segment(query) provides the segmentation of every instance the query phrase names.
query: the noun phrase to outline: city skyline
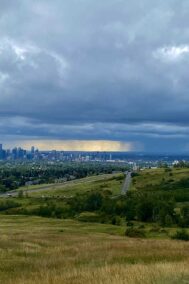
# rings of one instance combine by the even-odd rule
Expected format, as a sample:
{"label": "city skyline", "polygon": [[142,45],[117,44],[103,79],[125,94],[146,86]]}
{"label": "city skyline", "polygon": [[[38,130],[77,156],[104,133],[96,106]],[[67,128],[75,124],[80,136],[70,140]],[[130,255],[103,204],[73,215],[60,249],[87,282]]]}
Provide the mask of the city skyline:
{"label": "city skyline", "polygon": [[[0,162],[9,162],[13,161],[22,162],[26,161],[39,162],[41,161],[46,162],[50,161],[59,163],[60,162],[110,162],[115,163],[126,162],[125,158],[126,158],[125,154],[129,152],[98,151],[96,148],[89,152],[83,149],[76,151],[70,151],[67,149],[56,150],[54,149],[45,150],[36,148],[33,144],[28,150],[20,146],[15,146],[11,149],[6,149],[2,143],[0,143]],[[132,164],[134,163],[132,160]],[[136,159],[136,157],[133,158]]]}

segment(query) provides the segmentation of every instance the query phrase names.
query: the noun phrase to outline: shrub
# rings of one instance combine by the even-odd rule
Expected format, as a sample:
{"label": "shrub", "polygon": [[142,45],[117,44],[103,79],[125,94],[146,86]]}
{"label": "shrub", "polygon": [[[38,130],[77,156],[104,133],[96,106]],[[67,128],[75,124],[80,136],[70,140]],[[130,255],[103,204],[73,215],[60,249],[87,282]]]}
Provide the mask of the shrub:
{"label": "shrub", "polygon": [[127,223],[128,228],[129,227],[133,227],[134,225],[134,223],[130,221],[128,222]]}
{"label": "shrub", "polygon": [[173,223],[173,219],[171,215],[167,214],[165,217],[165,225],[167,226],[171,226]]}
{"label": "shrub", "polygon": [[161,227],[157,226],[153,226],[155,227],[152,227],[149,231],[153,233],[159,233],[161,229]]}
{"label": "shrub", "polygon": [[138,220],[145,222],[150,221],[152,220],[153,214],[154,205],[153,200],[146,198],[141,198],[138,203],[137,208],[137,214]]}
{"label": "shrub", "polygon": [[168,231],[166,229],[162,228],[160,229],[160,233],[168,234]]}
{"label": "shrub", "polygon": [[189,234],[186,230],[182,229],[183,230],[179,230],[175,233],[176,234],[172,236],[172,239],[182,240],[187,241],[189,241]]}
{"label": "shrub", "polygon": [[4,211],[12,208],[16,208],[20,206],[20,204],[12,200],[2,200],[4,201],[0,201],[0,211]]}
{"label": "shrub", "polygon": [[89,212],[83,212],[81,213],[77,216],[77,220],[83,222],[96,222],[96,223],[100,221],[100,217],[97,213]]}
{"label": "shrub", "polygon": [[145,227],[145,226],[141,224],[141,225],[138,226],[138,229],[144,229]]}
{"label": "shrub", "polygon": [[118,216],[113,216],[111,221],[112,225],[115,225],[120,226],[121,224],[121,218]]}
{"label": "shrub", "polygon": [[131,227],[129,228],[127,228],[125,232],[125,235],[132,238],[142,238],[146,237],[145,232],[144,230]]}
{"label": "shrub", "polygon": [[182,227],[188,227],[189,225],[189,206],[187,205],[186,205],[182,207],[181,210],[181,216],[179,221],[179,225]]}
{"label": "shrub", "polygon": [[133,177],[137,177],[141,175],[140,174],[136,172],[132,172],[131,175],[132,179]]}

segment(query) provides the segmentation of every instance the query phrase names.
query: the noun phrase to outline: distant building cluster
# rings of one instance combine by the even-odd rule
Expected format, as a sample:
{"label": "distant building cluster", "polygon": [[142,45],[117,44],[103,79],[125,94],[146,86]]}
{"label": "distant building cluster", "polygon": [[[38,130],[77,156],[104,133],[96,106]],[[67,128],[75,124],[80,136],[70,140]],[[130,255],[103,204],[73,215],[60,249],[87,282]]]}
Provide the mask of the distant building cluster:
{"label": "distant building cluster", "polygon": [[41,151],[33,146],[32,146],[30,150],[26,150],[19,147],[14,147],[13,149],[9,149],[5,150],[2,144],[0,144],[0,161],[35,161],[62,162],[66,161],[75,162],[94,162],[117,163],[123,163],[135,171],[142,169],[150,168],[154,169],[158,167],[170,167],[179,165],[186,162],[189,163],[189,155],[175,155],[153,154],[134,152],[86,152],[64,151],[59,151],[55,150],[47,151]]}
{"label": "distant building cluster", "polygon": [[5,160],[9,161],[10,160],[41,160],[62,161],[79,161],[83,162],[94,161],[100,162],[102,161],[111,162],[115,162],[115,160],[112,160],[112,154],[104,152],[86,152],[58,151],[54,150],[48,151],[40,151],[36,148],[33,145],[30,150],[26,150],[21,148],[22,147],[15,147],[12,149],[6,149],[8,150],[3,149],[3,145],[1,143],[0,145],[0,160]]}
{"label": "distant building cluster", "polygon": [[39,152],[37,148],[36,150],[34,146],[32,146],[30,151],[25,150],[20,147],[16,147],[10,150],[10,149],[5,150],[4,148],[3,150],[3,146],[4,145],[0,144],[0,160],[18,160],[26,159],[30,160],[35,158],[38,157]]}

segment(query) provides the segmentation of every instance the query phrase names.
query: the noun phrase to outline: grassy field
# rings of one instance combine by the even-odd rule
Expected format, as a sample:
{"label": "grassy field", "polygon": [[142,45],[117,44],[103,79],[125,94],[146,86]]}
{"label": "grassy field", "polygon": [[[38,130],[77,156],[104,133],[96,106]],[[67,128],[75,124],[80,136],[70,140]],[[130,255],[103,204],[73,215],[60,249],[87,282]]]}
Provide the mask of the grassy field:
{"label": "grassy field", "polygon": [[102,174],[104,175],[93,176],[80,179],[67,182],[66,182],[62,184],[54,184],[36,185],[27,187],[23,187],[17,190],[22,190],[26,192],[28,191],[30,196],[36,196],[34,197],[45,196],[63,196],[68,197],[73,196],[77,194],[84,194],[87,192],[98,189],[107,190],[107,189],[111,191],[113,195],[121,194],[120,193],[122,184],[124,179],[124,175],[122,174]]}
{"label": "grassy field", "polygon": [[15,216],[4,216],[0,215],[0,283],[11,284],[19,283],[22,284],[57,284],[61,283],[76,284],[94,284],[98,283],[103,284],[116,283],[114,284],[155,283],[189,283],[189,244],[186,242],[164,239],[160,240],[154,239],[133,239],[124,237],[124,227],[101,224],[80,223],[72,220],[60,220],[35,217]]}
{"label": "grassy field", "polygon": [[[81,212],[78,219],[77,213],[72,219],[43,218],[31,216],[15,215],[21,207],[2,211],[0,217],[0,283],[7,284],[78,284],[145,284],[172,284],[189,283],[189,242],[174,240],[170,238],[179,228],[174,224],[169,227],[162,227],[157,223],[132,221],[134,228],[141,229],[146,233],[144,238],[131,238],[124,236],[127,228],[125,216],[121,216],[121,222],[119,226],[111,225],[111,220],[105,224],[84,222],[77,222],[86,214],[94,215],[99,212]],[[75,195],[78,203],[78,196],[87,194],[93,191],[111,191],[113,196],[112,200],[118,200],[114,197],[119,194],[124,179],[124,175],[102,175],[83,179],[60,185],[52,185],[47,189],[29,192],[29,197],[1,199],[19,202],[23,208],[31,210],[49,202],[54,202],[58,205],[67,206],[65,201]],[[158,169],[143,171],[133,178],[132,190],[161,190],[162,183],[173,184],[173,191],[180,180],[188,178],[189,174],[189,169],[173,170]],[[41,198],[41,196],[49,196],[50,198]],[[2,215],[6,213],[13,215]],[[180,206],[184,205],[181,201]]]}
{"label": "grassy field", "polygon": [[189,178],[189,168],[174,168],[170,170],[168,169],[161,168],[157,169],[147,169],[143,171],[141,171],[139,176],[134,178],[133,182],[132,189],[143,189],[154,186],[159,186],[160,190],[161,188],[162,183],[170,182],[173,184],[179,181],[184,178]]}
{"label": "grassy field", "polygon": [[[33,191],[27,190],[23,191],[23,196],[20,198],[16,196],[6,198],[1,196],[0,201],[1,205],[5,202],[16,202],[20,205],[18,207],[12,208],[5,210],[0,210],[0,214],[7,214],[14,215],[19,214],[30,215],[39,215],[36,212],[42,206],[49,206],[49,204],[54,205],[64,211],[64,218],[68,218],[68,214],[65,212],[69,206],[68,203],[69,199],[72,199],[77,196],[84,196],[87,194],[98,191],[106,193],[108,191],[111,195],[111,197],[115,197],[120,194],[122,185],[125,177],[123,174],[102,174],[104,175],[93,176],[85,178],[67,182],[64,184],[58,184],[48,185],[48,189],[39,186],[39,191],[36,186],[34,192],[32,186],[31,190]],[[77,214],[73,217],[80,220],[87,219],[90,221],[95,218],[96,213],[92,213],[88,212],[86,217],[85,213],[81,214]],[[45,216],[40,214],[39,216]],[[28,193],[26,196],[26,192]],[[50,217],[50,215],[47,216]]]}

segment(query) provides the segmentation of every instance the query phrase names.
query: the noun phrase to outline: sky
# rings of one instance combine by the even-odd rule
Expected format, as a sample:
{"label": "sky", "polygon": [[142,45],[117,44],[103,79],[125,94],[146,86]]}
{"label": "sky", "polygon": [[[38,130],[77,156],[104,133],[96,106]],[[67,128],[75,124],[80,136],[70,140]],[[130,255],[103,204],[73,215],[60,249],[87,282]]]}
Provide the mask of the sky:
{"label": "sky", "polygon": [[160,152],[189,152],[189,146],[189,4],[189,0],[160,0],[156,1],[146,0],[68,0],[0,0],[0,140],[6,147],[18,145],[28,148],[32,145],[46,149],[52,148],[74,150],[98,150]]}

